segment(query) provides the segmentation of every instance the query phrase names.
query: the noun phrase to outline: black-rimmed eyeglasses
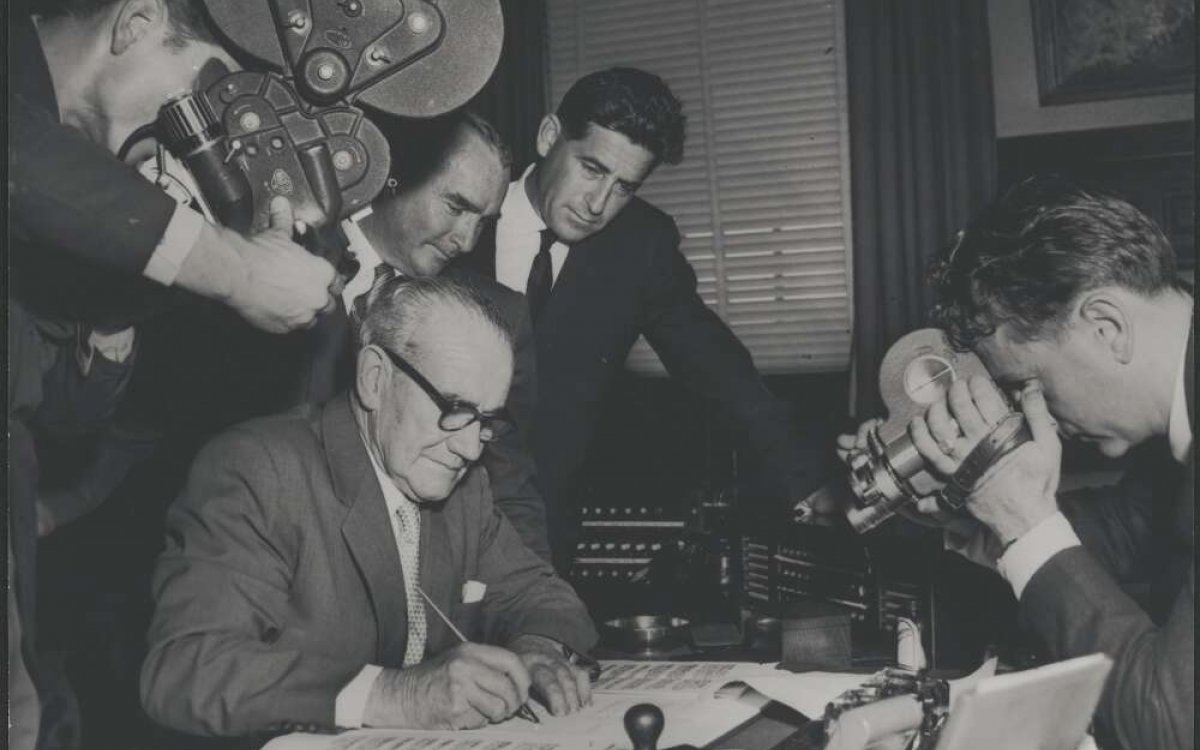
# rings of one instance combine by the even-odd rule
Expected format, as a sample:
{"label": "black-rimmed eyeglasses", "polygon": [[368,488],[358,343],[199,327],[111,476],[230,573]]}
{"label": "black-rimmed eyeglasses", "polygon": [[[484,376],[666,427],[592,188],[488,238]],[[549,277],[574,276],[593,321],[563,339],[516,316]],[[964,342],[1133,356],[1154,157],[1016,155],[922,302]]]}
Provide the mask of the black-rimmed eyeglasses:
{"label": "black-rimmed eyeglasses", "polygon": [[483,412],[471,403],[447,398],[410,364],[398,355],[384,347],[378,347],[398,369],[402,371],[426,393],[442,413],[437,424],[441,429],[450,432],[461,430],[477,422],[480,424],[480,440],[485,443],[494,441],[513,432],[516,428],[515,422],[504,408],[491,412]]}

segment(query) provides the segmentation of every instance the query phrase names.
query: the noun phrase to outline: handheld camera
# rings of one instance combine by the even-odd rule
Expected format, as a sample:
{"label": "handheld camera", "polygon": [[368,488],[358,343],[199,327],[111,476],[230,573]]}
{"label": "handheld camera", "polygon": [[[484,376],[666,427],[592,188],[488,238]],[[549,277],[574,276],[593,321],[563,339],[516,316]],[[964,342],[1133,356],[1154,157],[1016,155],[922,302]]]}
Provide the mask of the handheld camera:
{"label": "handheld camera", "polygon": [[847,510],[847,518],[856,531],[862,533],[876,527],[905,505],[925,496],[935,496],[943,507],[959,511],[980,476],[1001,457],[1033,437],[1020,411],[1012,411],[972,450],[953,477],[941,478],[930,472],[907,432],[909,423],[945,395],[955,380],[988,374],[981,361],[973,353],[954,350],[941,330],[928,328],[911,332],[896,342],[886,354],[880,369],[880,391],[888,411],[888,419],[870,432],[866,449],[850,455],[850,485],[855,497],[855,505]]}

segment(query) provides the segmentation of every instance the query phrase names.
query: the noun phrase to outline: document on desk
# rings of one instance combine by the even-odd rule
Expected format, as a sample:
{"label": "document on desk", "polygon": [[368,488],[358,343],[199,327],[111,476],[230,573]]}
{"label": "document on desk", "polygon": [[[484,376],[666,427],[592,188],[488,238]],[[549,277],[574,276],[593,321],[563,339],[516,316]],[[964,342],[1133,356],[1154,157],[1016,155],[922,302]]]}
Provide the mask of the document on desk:
{"label": "document on desk", "polygon": [[772,666],[747,663],[696,662],[692,663],[602,661],[604,671],[593,689],[593,705],[570,716],[555,717],[534,700],[530,702],[541,723],[536,724],[517,718],[476,730],[454,731],[382,730],[369,729],[355,730],[336,735],[292,734],[274,739],[262,750],[627,750],[631,745],[623,725],[624,713],[634,705],[650,701],[664,711],[664,730],[657,744],[662,748],[681,744],[704,745],[758,714],[768,700],[741,687],[729,689],[730,684],[740,684],[747,676],[772,670]]}

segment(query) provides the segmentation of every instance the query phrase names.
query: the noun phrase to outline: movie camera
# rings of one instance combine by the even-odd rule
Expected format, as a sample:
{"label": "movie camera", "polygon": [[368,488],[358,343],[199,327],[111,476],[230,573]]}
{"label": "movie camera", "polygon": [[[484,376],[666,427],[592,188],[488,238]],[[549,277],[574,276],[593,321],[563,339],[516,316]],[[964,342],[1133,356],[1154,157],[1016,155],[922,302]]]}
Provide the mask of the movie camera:
{"label": "movie camera", "polygon": [[390,148],[379,128],[366,117],[364,106],[398,117],[434,117],[464,104],[485,85],[499,58],[504,31],[499,0],[204,0],[210,17],[234,48],[252,61],[252,69],[230,72],[217,62],[201,72],[198,90],[176,96],[162,106],[155,123],[139,130],[122,151],[136,141],[155,136],[160,144],[149,175],[181,202],[194,204],[209,220],[246,234],[267,228],[271,198],[278,195],[289,198],[296,217],[311,228],[305,241],[310,250],[328,259],[345,279],[356,269],[337,223],[370,203],[388,181]]}
{"label": "movie camera", "polygon": [[880,369],[880,391],[888,411],[888,419],[869,432],[867,447],[849,456],[850,484],[857,502],[846,511],[853,529],[861,533],[876,527],[903,507],[922,497],[933,496],[947,510],[960,510],[975,484],[987,469],[1007,453],[1033,438],[1020,411],[1010,411],[972,451],[952,477],[940,477],[929,470],[908,434],[908,424],[946,394],[954,381],[979,376],[990,377],[981,361],[971,352],[955,351],[941,329],[926,328],[911,332],[897,341],[886,354]]}

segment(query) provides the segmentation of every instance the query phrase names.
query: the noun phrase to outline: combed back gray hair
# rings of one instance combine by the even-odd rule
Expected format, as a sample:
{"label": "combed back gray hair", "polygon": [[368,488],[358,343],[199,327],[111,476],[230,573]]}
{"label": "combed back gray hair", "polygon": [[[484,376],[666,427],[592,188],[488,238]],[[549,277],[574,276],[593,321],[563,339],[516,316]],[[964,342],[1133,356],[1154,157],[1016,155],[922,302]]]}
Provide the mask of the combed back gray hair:
{"label": "combed back gray hair", "polygon": [[483,295],[476,283],[463,277],[434,276],[421,278],[395,278],[371,291],[363,321],[359,331],[359,348],[370,345],[381,346],[405,357],[421,357],[418,333],[426,328],[431,311],[441,305],[456,307],[490,325],[511,350],[514,338],[507,324],[490,300]]}

